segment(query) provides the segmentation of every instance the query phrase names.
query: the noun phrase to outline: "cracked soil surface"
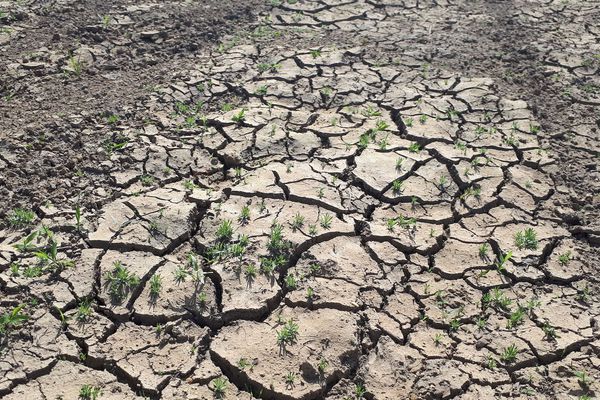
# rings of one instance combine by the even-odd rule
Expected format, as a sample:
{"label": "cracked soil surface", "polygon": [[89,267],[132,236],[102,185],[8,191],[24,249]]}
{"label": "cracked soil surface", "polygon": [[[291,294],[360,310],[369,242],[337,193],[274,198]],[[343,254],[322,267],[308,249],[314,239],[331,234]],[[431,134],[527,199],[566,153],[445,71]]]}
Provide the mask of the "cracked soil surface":
{"label": "cracked soil surface", "polygon": [[600,395],[600,251],[600,2],[595,0],[384,0],[162,1],[0,0],[0,218],[0,397],[4,399],[419,399],[593,399]]}

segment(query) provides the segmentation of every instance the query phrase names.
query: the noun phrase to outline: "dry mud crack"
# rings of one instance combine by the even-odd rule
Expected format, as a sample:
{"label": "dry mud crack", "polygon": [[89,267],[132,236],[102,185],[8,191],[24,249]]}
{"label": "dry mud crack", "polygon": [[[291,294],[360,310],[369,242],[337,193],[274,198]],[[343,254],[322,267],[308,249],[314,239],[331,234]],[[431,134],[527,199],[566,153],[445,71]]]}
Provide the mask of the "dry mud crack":
{"label": "dry mud crack", "polygon": [[[81,152],[75,160],[55,158],[63,153],[37,140],[26,150],[78,171],[72,180],[52,181],[48,196],[56,189],[65,200],[9,207],[0,239],[0,397],[7,399],[382,399],[475,399],[486,398],[590,399],[600,395],[600,338],[596,255],[591,248],[600,232],[595,224],[574,226],[561,204],[568,190],[554,180],[557,162],[549,150],[542,125],[527,102],[508,95],[491,76],[467,76],[449,68],[432,68],[422,51],[435,21],[451,27],[464,12],[462,3],[352,0],[275,1],[254,25],[211,49],[194,49],[155,86],[113,111],[66,115],[47,125],[52,137],[77,135]],[[113,17],[120,27],[111,28],[110,10],[93,32],[115,29],[104,49],[81,49],[67,60],[55,58],[47,47],[36,60],[10,66],[12,82],[31,83],[40,76],[50,79],[65,62],[64,79],[86,80],[86,67],[112,70],[111,57],[123,51],[119,30],[140,23],[138,11],[162,6],[150,3],[119,10]],[[600,27],[596,22],[587,28],[597,59],[575,58],[568,48],[547,58],[551,71],[584,72],[589,82],[597,82]],[[544,12],[567,13],[574,26],[580,16],[598,12],[600,3],[535,1],[525,6],[521,19],[543,18]],[[7,8],[0,44],[18,40],[29,17],[42,15],[35,4],[0,3]],[[3,138],[0,161],[6,184],[15,184],[22,136]],[[172,49],[173,28],[147,30],[134,37],[161,63],[158,49]],[[596,129],[587,131],[582,123],[579,146],[597,151]],[[585,105],[600,105],[597,93],[580,100]],[[52,1],[48,7],[76,4],[72,1]],[[15,201],[29,196],[28,189],[9,198]],[[31,155],[22,157],[34,169]]]}

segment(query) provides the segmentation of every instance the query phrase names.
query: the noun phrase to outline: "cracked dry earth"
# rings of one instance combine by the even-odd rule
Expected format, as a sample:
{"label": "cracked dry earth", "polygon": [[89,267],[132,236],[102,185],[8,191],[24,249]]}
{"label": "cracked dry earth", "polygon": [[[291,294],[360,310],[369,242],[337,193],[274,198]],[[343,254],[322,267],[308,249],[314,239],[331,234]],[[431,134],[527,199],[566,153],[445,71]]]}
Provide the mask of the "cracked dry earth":
{"label": "cracked dry earth", "polygon": [[[0,235],[0,397],[7,399],[490,399],[494,398],[593,399],[600,391],[598,276],[598,122],[600,54],[599,3],[592,1],[515,1],[509,14],[505,2],[323,0],[274,2],[270,7],[256,5],[257,20],[223,38],[219,46],[193,47],[176,64],[158,50],[175,46],[168,38],[180,31],[156,28],[141,35],[145,44],[123,42],[119,30],[140,22],[142,15],[164,5],[150,3],[106,10],[121,27],[105,24],[89,30],[112,39],[61,58],[47,48],[24,62],[11,64],[5,85],[22,89],[2,105],[4,119],[42,93],[27,92],[26,85],[77,85],[109,71],[127,46],[142,46],[130,57],[150,57],[168,67],[148,79],[153,89],[138,92],[133,83],[123,81],[123,104],[83,110],[54,103],[37,116],[20,114],[1,139],[0,158],[7,221]],[[515,50],[499,57],[496,66],[475,71],[461,65],[461,57],[477,57],[477,29],[508,18],[524,30],[546,26],[531,43],[500,43]],[[7,10],[1,42],[17,41],[39,14],[38,2],[0,2]],[[532,43],[530,68],[506,81],[497,76]],[[526,81],[538,69],[561,93],[558,100]],[[449,33],[471,36],[472,44],[456,50]],[[15,216],[16,207],[35,210],[33,220]],[[47,7],[84,7],[76,1],[55,1]],[[172,2],[182,14],[191,3]],[[518,99],[538,89],[539,99]],[[15,172],[23,162],[28,173]]]}

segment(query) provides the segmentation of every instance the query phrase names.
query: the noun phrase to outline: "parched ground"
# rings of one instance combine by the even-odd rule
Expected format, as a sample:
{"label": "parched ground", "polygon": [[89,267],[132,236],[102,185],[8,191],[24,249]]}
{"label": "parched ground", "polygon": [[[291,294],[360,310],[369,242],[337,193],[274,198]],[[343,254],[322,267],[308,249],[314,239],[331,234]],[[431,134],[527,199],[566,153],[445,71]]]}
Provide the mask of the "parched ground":
{"label": "parched ground", "polygon": [[593,399],[600,395],[599,245],[600,241],[600,2],[587,0],[473,1],[328,0],[244,1],[25,0],[0,2],[0,218],[0,396],[4,399],[463,399]]}

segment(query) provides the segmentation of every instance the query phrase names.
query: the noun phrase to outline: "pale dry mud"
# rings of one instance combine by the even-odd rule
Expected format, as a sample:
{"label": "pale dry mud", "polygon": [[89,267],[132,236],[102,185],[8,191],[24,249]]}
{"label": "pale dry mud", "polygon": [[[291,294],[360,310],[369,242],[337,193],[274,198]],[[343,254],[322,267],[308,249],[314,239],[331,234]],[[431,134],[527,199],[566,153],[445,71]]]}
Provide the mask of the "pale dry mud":
{"label": "pale dry mud", "polygon": [[[107,399],[474,399],[487,398],[594,399],[600,391],[600,333],[594,241],[599,232],[594,224],[574,224],[563,202],[579,190],[557,183],[554,172],[562,167],[545,143],[548,138],[528,102],[506,94],[490,76],[430,67],[418,46],[446,19],[461,15],[461,3],[331,0],[326,1],[288,1],[265,13],[251,34],[234,36],[211,51],[197,51],[193,64],[171,71],[166,82],[138,99],[136,115],[108,122],[105,113],[78,122],[68,131],[81,135],[82,151],[102,160],[71,182],[76,189],[98,175],[81,200],[40,205],[32,227],[2,230],[0,248],[0,312],[9,313],[21,303],[28,320],[4,330],[0,357],[0,395],[4,398],[80,398],[83,385],[99,389]],[[571,28],[577,33],[577,15],[598,12],[593,2],[529,1],[520,17],[534,19],[547,12],[570,12]],[[563,46],[550,70],[584,74],[595,83],[600,63]],[[575,136],[588,151],[597,151],[596,128],[591,123],[577,125]],[[587,52],[600,53],[597,25],[587,28]],[[0,159],[6,169],[19,163],[15,156],[5,152]],[[103,147],[85,137],[110,132]],[[84,205],[78,222],[72,209],[79,201]],[[586,102],[599,102],[594,94]]]}

